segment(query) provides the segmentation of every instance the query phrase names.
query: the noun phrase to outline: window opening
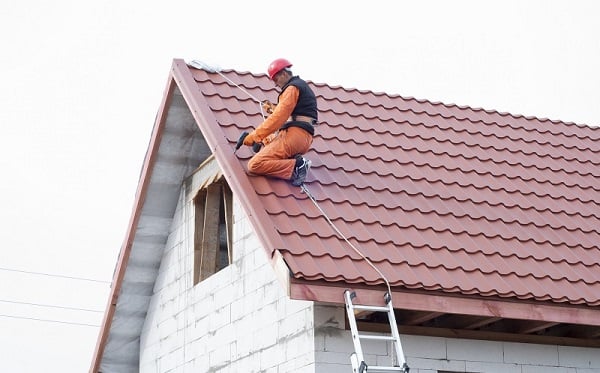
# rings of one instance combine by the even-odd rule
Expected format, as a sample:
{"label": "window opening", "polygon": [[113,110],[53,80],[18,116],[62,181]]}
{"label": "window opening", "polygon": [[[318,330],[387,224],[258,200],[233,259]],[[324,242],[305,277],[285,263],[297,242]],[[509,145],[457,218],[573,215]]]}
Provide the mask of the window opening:
{"label": "window opening", "polygon": [[231,264],[232,258],[232,194],[227,184],[223,181],[210,184],[200,190],[193,199],[194,207],[194,285],[226,267]]}

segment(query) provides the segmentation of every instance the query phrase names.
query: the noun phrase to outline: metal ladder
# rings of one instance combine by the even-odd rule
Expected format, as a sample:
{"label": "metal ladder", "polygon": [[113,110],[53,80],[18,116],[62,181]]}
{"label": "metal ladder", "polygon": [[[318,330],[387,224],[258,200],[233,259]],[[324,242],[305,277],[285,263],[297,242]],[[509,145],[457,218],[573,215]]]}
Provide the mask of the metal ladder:
{"label": "metal ladder", "polygon": [[[385,306],[372,306],[353,304],[352,301],[356,296],[355,291],[346,290],[344,293],[347,313],[352,335],[355,352],[351,354],[350,358],[353,369],[353,373],[376,372],[398,372],[409,373],[409,368],[405,359],[396,322],[390,294],[387,291],[384,296]],[[370,366],[365,362],[362,350],[361,340],[367,340],[390,341],[394,346],[395,360],[397,365],[393,366]],[[391,331],[391,335],[384,335],[360,334],[357,325],[355,314],[356,310],[360,311],[383,312],[387,313]]]}

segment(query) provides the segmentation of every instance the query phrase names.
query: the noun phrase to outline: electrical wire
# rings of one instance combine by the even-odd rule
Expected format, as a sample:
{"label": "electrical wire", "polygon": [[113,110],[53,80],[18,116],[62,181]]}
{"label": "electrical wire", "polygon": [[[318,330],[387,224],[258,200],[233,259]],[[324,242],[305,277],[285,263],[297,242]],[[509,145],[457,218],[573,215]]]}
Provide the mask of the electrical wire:
{"label": "electrical wire", "polygon": [[102,313],[105,311],[80,308],[63,306],[53,305],[34,303],[25,302],[17,301],[4,300],[0,299],[0,302],[3,303],[17,304],[33,306],[40,307],[55,308],[69,310],[77,311],[90,312],[98,313]]}
{"label": "electrical wire", "polygon": [[[27,274],[44,276],[74,280],[109,284],[111,282],[94,279],[70,276],[23,270],[1,267],[0,271],[14,272]],[[26,302],[6,300],[0,299],[0,303],[20,304],[29,306],[53,308],[75,311],[98,313],[103,313],[104,311],[73,307]],[[30,317],[0,314],[0,317],[16,319],[29,320],[43,322],[56,323],[80,326],[96,327],[100,327],[100,325],[57,320],[36,318]]]}
{"label": "electrical wire", "polygon": [[16,319],[30,320],[43,322],[47,322],[64,324],[82,326],[96,327],[97,328],[101,326],[99,325],[89,324],[85,323],[81,323],[65,321],[46,319],[42,319],[29,317],[15,316],[10,315],[0,314],[0,318],[1,317]]}
{"label": "electrical wire", "polygon": [[112,282],[108,281],[101,280],[86,278],[69,276],[56,274],[52,274],[40,272],[29,271],[7,268],[0,268],[0,270],[5,271],[22,273],[29,274],[46,276],[60,278],[75,280],[82,281],[86,281],[93,282],[110,284]]}

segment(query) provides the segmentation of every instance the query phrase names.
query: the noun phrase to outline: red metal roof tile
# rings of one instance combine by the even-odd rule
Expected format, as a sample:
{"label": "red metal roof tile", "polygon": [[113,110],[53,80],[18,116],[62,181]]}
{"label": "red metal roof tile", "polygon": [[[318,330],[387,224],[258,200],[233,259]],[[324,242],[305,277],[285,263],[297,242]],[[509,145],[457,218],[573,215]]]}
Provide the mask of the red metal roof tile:
{"label": "red metal roof tile", "polygon": [[[320,112],[313,146],[307,155],[313,162],[306,184],[322,208],[349,240],[382,271],[393,287],[469,296],[494,297],[576,305],[600,306],[600,130],[586,126],[440,103],[310,82],[317,96]],[[281,237],[282,247],[266,247],[269,252],[280,251],[294,279],[335,284],[383,284],[380,276],[332,228],[306,195],[285,181],[250,175],[236,175],[248,179],[253,189],[242,192],[256,195],[268,217],[257,224],[273,227]],[[197,88],[216,119],[217,127],[202,130],[220,131],[232,148],[241,132],[259,124],[262,119],[258,102],[218,74],[191,69]],[[256,98],[276,101],[278,92],[266,76],[227,70],[222,73]],[[252,154],[247,146],[236,153],[243,169]]]}

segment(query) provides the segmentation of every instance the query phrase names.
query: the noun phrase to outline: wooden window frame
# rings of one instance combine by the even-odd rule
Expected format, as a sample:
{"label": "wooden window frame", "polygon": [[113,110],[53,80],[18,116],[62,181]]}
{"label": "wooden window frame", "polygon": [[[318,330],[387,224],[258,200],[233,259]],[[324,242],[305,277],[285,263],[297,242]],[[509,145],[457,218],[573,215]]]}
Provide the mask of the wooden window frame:
{"label": "wooden window frame", "polygon": [[[232,263],[233,201],[232,192],[223,178],[218,181],[211,183],[200,189],[193,199],[194,211],[194,261],[193,280],[194,286]],[[226,261],[221,259],[222,254],[227,256]]]}

